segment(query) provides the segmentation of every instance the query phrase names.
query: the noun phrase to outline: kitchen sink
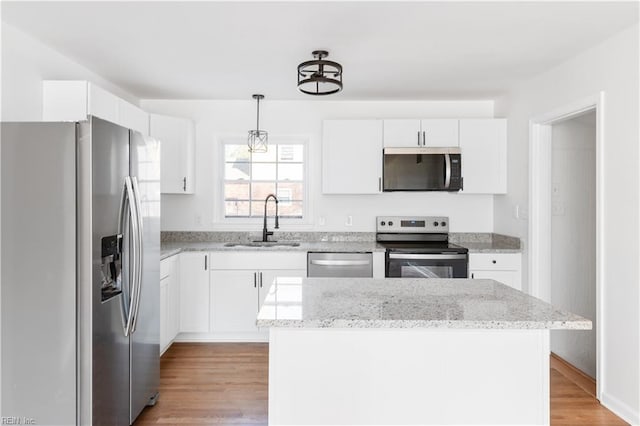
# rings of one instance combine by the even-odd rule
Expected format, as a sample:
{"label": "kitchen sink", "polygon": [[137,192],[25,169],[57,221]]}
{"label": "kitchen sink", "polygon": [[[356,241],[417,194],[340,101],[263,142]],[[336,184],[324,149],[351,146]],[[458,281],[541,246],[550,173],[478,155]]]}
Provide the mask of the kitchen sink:
{"label": "kitchen sink", "polygon": [[235,243],[237,242],[230,242],[225,244],[225,247],[277,247],[281,246],[296,247],[300,246],[300,242],[291,242],[281,241],[283,242],[273,241],[264,242],[262,241],[255,241],[251,242],[247,242],[245,243],[241,242]]}

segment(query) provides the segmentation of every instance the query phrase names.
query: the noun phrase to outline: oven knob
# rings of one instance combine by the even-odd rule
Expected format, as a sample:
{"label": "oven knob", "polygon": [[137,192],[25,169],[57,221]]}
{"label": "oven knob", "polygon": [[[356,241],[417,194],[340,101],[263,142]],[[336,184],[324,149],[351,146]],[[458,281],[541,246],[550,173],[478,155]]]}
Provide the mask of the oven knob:
{"label": "oven knob", "polygon": [[444,222],[441,222],[441,226],[446,226],[447,225],[446,222],[442,221]]}
{"label": "oven knob", "polygon": [[434,228],[435,227],[439,226],[439,224],[436,220],[433,224]]}
{"label": "oven knob", "polygon": [[381,221],[380,225],[383,226],[386,224],[385,221]]}
{"label": "oven knob", "polygon": [[389,226],[393,226],[393,222],[391,221],[389,221],[388,224]]}

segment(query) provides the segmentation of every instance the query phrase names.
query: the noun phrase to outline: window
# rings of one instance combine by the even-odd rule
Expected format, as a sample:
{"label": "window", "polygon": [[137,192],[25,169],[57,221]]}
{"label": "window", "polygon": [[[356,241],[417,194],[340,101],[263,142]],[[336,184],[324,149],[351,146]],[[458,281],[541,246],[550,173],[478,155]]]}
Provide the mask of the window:
{"label": "window", "polygon": [[[304,203],[304,156],[305,144],[301,142],[275,142],[270,141],[267,153],[250,153],[245,142],[224,143],[224,218],[247,218],[262,217],[264,213],[264,200],[270,194],[275,194],[279,200],[278,208],[280,217],[303,219]],[[270,201],[267,214],[273,215],[276,209]]]}

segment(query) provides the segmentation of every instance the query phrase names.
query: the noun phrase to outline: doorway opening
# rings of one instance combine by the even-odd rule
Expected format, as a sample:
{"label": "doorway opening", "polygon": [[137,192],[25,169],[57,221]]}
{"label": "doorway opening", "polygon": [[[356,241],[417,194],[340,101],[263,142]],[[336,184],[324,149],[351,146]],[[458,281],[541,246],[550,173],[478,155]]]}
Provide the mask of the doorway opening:
{"label": "doorway opening", "polygon": [[577,376],[582,375],[585,390],[600,399],[602,378],[602,353],[601,348],[603,324],[601,312],[602,290],[602,200],[603,92],[599,94],[532,119],[530,123],[529,230],[529,287],[531,294],[553,304],[561,309],[580,314],[593,322],[592,331],[551,331],[551,351],[569,370],[573,369]]}

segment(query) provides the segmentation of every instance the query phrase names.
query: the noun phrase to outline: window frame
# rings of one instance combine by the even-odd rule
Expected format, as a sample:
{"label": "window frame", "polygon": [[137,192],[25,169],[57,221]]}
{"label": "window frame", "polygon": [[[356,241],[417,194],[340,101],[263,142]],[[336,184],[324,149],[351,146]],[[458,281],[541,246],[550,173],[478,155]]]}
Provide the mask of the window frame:
{"label": "window frame", "polygon": [[[215,158],[215,168],[214,177],[216,181],[214,196],[214,224],[223,227],[229,227],[235,229],[242,229],[244,224],[248,230],[256,230],[256,225],[263,223],[263,217],[225,217],[225,145],[247,144],[246,137],[234,135],[235,136],[223,136],[219,138]],[[302,218],[284,217],[279,218],[281,225],[294,228],[299,227],[304,228],[311,224],[310,199],[309,189],[310,185],[309,179],[310,175],[309,154],[309,138],[305,136],[287,135],[269,135],[269,145],[278,144],[299,144],[303,146],[303,156],[302,163],[303,167],[302,184]],[[274,225],[270,219],[269,223],[270,229]]]}

